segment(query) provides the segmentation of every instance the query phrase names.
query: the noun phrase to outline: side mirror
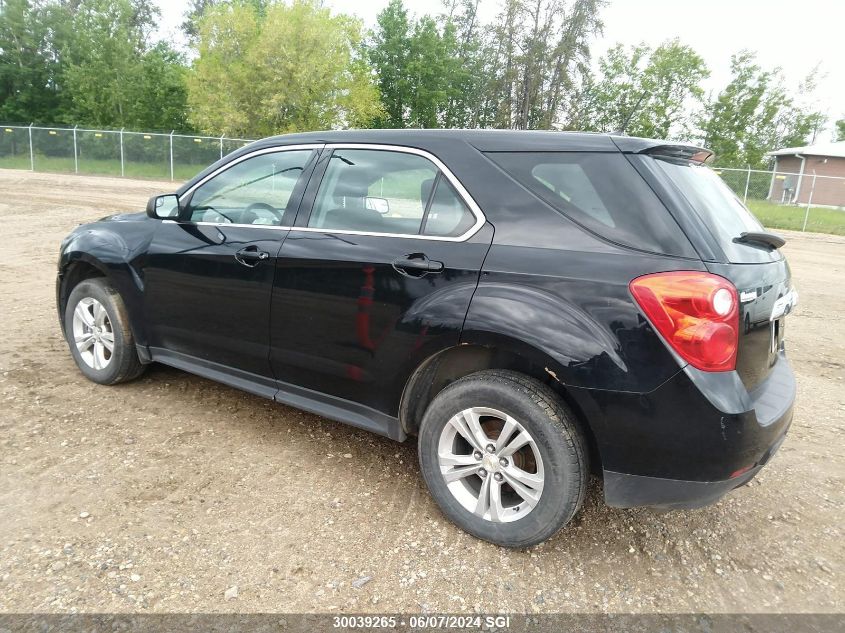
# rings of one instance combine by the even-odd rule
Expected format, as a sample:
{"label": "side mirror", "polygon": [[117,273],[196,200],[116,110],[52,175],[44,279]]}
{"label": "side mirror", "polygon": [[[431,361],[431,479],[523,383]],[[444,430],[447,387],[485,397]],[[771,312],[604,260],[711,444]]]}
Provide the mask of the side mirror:
{"label": "side mirror", "polygon": [[386,199],[378,197],[365,197],[365,209],[374,210],[381,214],[386,214],[390,211],[389,201]]}
{"label": "side mirror", "polygon": [[146,212],[149,217],[156,219],[173,219],[178,217],[179,213],[179,200],[177,194],[166,194],[162,195],[152,196],[147,202]]}

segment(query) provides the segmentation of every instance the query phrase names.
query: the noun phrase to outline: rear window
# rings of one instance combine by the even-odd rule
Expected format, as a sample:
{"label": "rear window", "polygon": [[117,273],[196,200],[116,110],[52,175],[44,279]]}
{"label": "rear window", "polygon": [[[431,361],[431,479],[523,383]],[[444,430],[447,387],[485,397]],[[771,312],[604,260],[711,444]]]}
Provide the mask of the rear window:
{"label": "rear window", "polygon": [[659,158],[655,158],[659,168],[673,183],[691,206],[719,243],[731,262],[747,262],[752,247],[734,242],[734,238],[738,237],[744,232],[758,232],[764,230],[761,224],[714,171],[708,167],[697,163]]}
{"label": "rear window", "polygon": [[589,230],[613,242],[647,251],[689,257],[695,256],[688,241],[668,211],[637,172],[621,153],[557,152],[491,152],[486,155],[516,180],[555,209]]}

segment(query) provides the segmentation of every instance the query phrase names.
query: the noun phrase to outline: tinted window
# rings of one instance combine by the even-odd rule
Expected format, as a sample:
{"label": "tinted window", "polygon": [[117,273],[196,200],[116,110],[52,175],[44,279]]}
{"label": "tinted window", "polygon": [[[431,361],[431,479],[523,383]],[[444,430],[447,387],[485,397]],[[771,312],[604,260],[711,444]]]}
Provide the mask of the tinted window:
{"label": "tinted window", "polygon": [[437,182],[436,189],[430,203],[423,233],[427,235],[444,236],[459,236],[467,232],[475,224],[475,217],[468,208],[448,179],[441,175]]}
{"label": "tinted window", "polygon": [[190,203],[190,221],[198,221],[264,225],[281,225],[291,194],[311,155],[311,150],[293,150],[258,155],[236,164],[216,176],[195,190]]}
{"label": "tinted window", "polygon": [[749,250],[756,247],[736,243],[733,240],[744,232],[758,232],[764,230],[760,223],[716,173],[706,166],[685,161],[674,161],[663,159],[656,159],[660,170],[673,182],[717,240],[731,262],[758,261]]}
{"label": "tinted window", "polygon": [[694,255],[688,241],[668,211],[641,177],[621,153],[558,152],[494,152],[486,155],[519,182],[555,209],[593,232],[619,244],[654,252],[686,256]]}
{"label": "tinted window", "polygon": [[322,180],[308,226],[316,228],[398,234],[419,234],[427,204],[439,170],[426,158],[413,154],[378,150],[339,150],[334,151]]}

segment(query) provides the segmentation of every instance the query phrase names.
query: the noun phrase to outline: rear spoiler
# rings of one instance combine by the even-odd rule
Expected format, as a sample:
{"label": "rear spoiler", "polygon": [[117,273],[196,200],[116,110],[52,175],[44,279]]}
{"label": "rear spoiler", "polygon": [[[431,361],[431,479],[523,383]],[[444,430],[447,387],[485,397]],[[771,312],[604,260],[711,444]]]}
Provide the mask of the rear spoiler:
{"label": "rear spoiler", "polygon": [[661,157],[685,160],[701,163],[705,163],[711,160],[714,155],[711,151],[703,148],[687,145],[670,145],[660,145],[644,150],[638,153]]}
{"label": "rear spoiler", "polygon": [[622,136],[612,136],[611,139],[620,151],[631,154],[642,154],[679,160],[688,160],[700,163],[710,162],[714,155],[710,150],[694,145],[683,143],[674,143],[656,140]]}

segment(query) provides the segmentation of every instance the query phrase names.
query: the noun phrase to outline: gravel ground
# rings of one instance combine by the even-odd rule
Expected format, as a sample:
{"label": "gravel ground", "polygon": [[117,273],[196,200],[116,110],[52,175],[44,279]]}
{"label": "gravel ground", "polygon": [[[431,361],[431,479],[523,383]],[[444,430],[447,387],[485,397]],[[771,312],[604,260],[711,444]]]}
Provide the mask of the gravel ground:
{"label": "gravel ground", "polygon": [[55,262],[61,238],[75,225],[116,211],[141,209],[147,195],[172,189],[172,184],[0,170],[2,241],[0,271],[0,611],[71,612],[474,612],[839,612],[843,607],[845,464],[842,435],[845,418],[845,237],[792,233],[786,247],[802,302],[790,319],[786,343],[798,377],[798,401],[793,429],[778,455],[754,482],[709,509],[664,513],[646,509],[618,510],[603,506],[599,482],[594,482],[581,514],[552,540],[530,550],[510,551],[473,539],[447,522],[430,499],[419,474],[413,443],[400,444],[171,369],[155,365],[137,382],[115,387],[96,386],[78,373],[60,333],[54,307]]}

